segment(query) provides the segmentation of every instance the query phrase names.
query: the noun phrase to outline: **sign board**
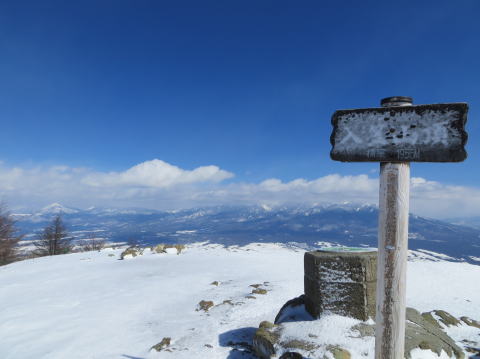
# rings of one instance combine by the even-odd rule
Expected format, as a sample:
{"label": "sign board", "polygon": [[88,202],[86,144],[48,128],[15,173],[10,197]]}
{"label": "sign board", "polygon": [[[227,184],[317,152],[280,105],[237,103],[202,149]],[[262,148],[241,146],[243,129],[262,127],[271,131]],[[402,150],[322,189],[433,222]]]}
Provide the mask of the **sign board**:
{"label": "sign board", "polygon": [[460,162],[466,159],[467,154],[464,147],[467,140],[467,134],[464,129],[467,117],[468,105],[464,103],[439,104],[342,110],[336,111],[332,117],[333,132],[331,136],[332,151],[330,155],[333,160],[348,162]]}
{"label": "sign board", "polygon": [[332,144],[331,159],[341,161],[380,162],[379,220],[378,233],[378,271],[376,289],[376,298],[375,359],[404,359],[406,296],[406,273],[408,249],[408,235],[410,162],[460,162],[466,158],[465,144],[467,139],[467,134],[464,129],[468,108],[466,103],[437,104],[412,106],[413,98],[404,96],[385,97],[381,102],[382,108],[372,108],[336,111],[332,118],[333,132],[330,139]]}

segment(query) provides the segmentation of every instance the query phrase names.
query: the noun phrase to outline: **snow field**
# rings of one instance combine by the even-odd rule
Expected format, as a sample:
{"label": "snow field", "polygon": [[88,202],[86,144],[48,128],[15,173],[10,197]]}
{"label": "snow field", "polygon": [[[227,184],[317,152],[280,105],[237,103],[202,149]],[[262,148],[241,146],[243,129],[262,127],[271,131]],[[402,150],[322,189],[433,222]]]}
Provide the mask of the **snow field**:
{"label": "snow field", "polygon": [[[154,254],[148,251],[142,256],[119,261],[120,250],[108,250],[33,259],[0,267],[0,358],[11,359],[49,358],[53,359],[96,358],[100,359],[137,358],[204,358],[219,359],[254,358],[233,349],[235,342],[247,341],[262,320],[272,321],[280,308],[286,301],[303,293],[303,250],[296,250],[279,245],[263,243],[240,247],[227,247],[211,244],[200,244],[189,247],[179,255],[171,254]],[[443,309],[458,317],[464,315],[480,320],[480,267],[468,264],[429,260],[426,256],[408,263],[407,304],[421,311]],[[346,349],[351,349],[353,357],[364,358],[365,348],[373,345],[366,339],[357,349],[349,347],[349,339],[341,338],[350,319],[332,316],[317,322],[305,322],[305,329],[310,333],[343,343]],[[171,351],[154,352],[149,349],[165,337],[172,338]],[[207,312],[196,310],[200,300],[213,301],[215,305]],[[260,284],[268,293],[253,295],[256,299],[247,298],[253,289],[252,284]],[[455,338],[465,337],[465,332],[458,328],[449,328],[447,332]],[[418,351],[413,358],[420,359],[437,358],[436,354]],[[478,332],[472,329],[471,335],[478,338]],[[221,304],[227,299],[232,303]],[[211,285],[218,280],[219,286]]]}

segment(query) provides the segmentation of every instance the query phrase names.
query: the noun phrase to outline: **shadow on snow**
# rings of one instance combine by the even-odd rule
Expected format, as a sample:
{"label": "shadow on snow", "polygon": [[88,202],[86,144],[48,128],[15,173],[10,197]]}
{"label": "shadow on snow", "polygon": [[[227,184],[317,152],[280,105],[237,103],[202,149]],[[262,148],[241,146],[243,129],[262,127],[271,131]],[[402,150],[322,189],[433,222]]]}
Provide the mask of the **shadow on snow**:
{"label": "shadow on snow", "polygon": [[219,337],[219,345],[223,347],[230,347],[231,349],[229,354],[226,359],[255,359],[257,358],[254,354],[252,343],[253,343],[253,337],[257,329],[253,327],[246,327],[228,331],[220,334]]}

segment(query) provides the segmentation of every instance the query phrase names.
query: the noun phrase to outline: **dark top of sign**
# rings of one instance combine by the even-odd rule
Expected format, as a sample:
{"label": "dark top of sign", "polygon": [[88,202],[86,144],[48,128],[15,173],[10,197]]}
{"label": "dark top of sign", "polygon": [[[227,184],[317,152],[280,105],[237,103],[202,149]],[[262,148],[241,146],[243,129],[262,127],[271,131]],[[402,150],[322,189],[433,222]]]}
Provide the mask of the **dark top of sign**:
{"label": "dark top of sign", "polygon": [[406,103],[413,104],[413,99],[412,97],[402,96],[395,96],[391,97],[388,97],[381,100],[381,104],[382,106],[386,104],[397,103]]}
{"label": "dark top of sign", "polygon": [[[464,160],[467,154],[464,148],[467,138],[467,134],[464,129],[467,117],[468,107],[467,103],[450,103],[442,104],[372,108],[335,111],[332,117],[333,131],[331,137],[332,148],[331,158],[338,161],[357,162],[459,162]],[[388,103],[397,102],[406,102],[406,98],[397,97],[394,102],[391,97]]]}

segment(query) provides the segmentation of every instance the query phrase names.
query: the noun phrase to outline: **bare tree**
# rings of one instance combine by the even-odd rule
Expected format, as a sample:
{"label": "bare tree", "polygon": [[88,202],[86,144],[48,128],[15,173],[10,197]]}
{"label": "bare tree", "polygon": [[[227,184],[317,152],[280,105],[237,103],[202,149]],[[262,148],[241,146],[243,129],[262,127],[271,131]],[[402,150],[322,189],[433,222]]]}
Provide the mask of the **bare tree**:
{"label": "bare tree", "polygon": [[105,244],[105,240],[102,238],[97,238],[94,233],[90,233],[87,235],[87,239],[80,241],[80,246],[82,251],[98,251],[104,248]]}
{"label": "bare tree", "polygon": [[11,217],[10,213],[6,209],[4,204],[0,204],[0,265],[4,265],[10,263],[14,261],[18,258],[17,253],[17,246],[18,242],[22,239],[23,235],[16,235],[17,230],[15,226],[15,220]]}
{"label": "bare tree", "polygon": [[65,254],[71,252],[73,248],[72,241],[73,238],[69,236],[63,223],[61,216],[57,215],[53,220],[51,224],[44,228],[43,232],[38,235],[38,238],[35,244],[36,247],[35,254],[40,256],[53,255]]}

